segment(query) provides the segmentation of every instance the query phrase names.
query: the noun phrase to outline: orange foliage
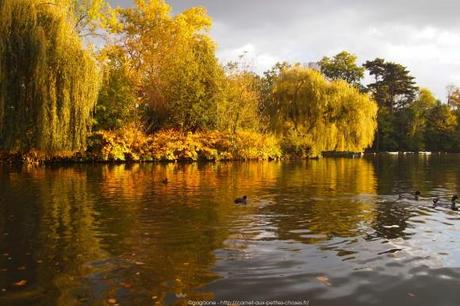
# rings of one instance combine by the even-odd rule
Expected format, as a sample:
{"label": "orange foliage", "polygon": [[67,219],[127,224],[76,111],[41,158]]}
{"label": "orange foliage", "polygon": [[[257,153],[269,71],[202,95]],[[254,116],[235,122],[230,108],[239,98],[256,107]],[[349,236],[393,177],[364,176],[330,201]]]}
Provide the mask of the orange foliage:
{"label": "orange foliage", "polygon": [[256,159],[260,160],[277,159],[281,158],[281,151],[278,141],[274,136],[248,131],[239,132],[235,134],[213,131],[190,133],[183,133],[173,130],[164,130],[152,135],[147,135],[134,128],[126,128],[115,132],[107,131],[99,131],[90,136],[86,157],[90,160],[99,161],[180,161],[215,160],[251,160]]}

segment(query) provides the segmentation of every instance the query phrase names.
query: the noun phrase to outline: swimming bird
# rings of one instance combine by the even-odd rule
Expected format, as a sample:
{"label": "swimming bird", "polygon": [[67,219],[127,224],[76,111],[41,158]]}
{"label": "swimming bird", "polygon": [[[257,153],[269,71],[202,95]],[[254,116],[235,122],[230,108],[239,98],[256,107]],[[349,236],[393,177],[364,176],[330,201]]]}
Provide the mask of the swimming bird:
{"label": "swimming bird", "polygon": [[400,200],[405,199],[418,201],[421,194],[418,190],[410,194],[412,196],[408,196],[401,194],[398,195],[398,200]]}
{"label": "swimming bird", "polygon": [[[451,199],[450,206],[451,209],[455,211],[458,211],[458,207],[456,205],[456,201],[458,198],[459,197],[455,194],[454,194]],[[449,204],[440,202],[440,201],[439,197],[433,199],[433,206],[434,208],[440,206],[449,206],[447,205]]]}
{"label": "swimming bird", "polygon": [[166,176],[161,182],[161,183],[166,185],[167,183],[168,185],[168,179]]}
{"label": "swimming bird", "polygon": [[245,194],[244,196],[240,198],[236,198],[234,201],[235,204],[247,204],[247,197]]}
{"label": "swimming bird", "polygon": [[453,195],[452,199],[451,200],[451,209],[455,211],[458,211],[458,207],[456,205],[456,201],[458,198],[458,196],[457,195]]}

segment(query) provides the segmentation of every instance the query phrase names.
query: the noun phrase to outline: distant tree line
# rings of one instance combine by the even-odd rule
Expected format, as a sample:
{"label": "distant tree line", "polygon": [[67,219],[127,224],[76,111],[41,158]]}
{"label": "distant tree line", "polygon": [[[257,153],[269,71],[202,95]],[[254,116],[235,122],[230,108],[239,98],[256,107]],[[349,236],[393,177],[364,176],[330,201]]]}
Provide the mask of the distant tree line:
{"label": "distant tree line", "polygon": [[[426,89],[418,89],[413,78],[404,66],[378,59],[357,65],[355,56],[344,51],[331,58],[325,57],[319,62],[320,72],[298,63],[279,63],[262,75],[254,73],[243,57],[222,66],[216,57],[216,45],[208,34],[212,23],[204,8],[195,7],[174,15],[169,5],[163,0],[136,0],[131,8],[112,8],[105,0],[0,0],[0,150],[14,152],[41,151],[49,153],[85,149],[87,136],[93,131],[119,131],[129,127],[150,134],[163,130],[198,133],[217,130],[232,135],[247,131],[259,137],[276,136],[285,153],[300,156],[316,156],[326,151],[401,150],[457,150],[457,106],[460,99],[460,90],[450,87],[449,104],[442,104]],[[367,70],[375,82],[364,85],[362,81]]]}
{"label": "distant tree line", "polygon": [[[460,89],[452,85],[447,86],[447,103],[443,103],[434,97],[428,88],[419,88],[416,84],[414,78],[404,66],[378,58],[371,61],[366,61],[361,67],[356,63],[357,57],[344,51],[331,58],[325,56],[319,63],[323,74],[330,80],[344,79],[364,92],[370,93],[378,105],[378,126],[374,143],[370,149],[374,151],[435,151],[456,152],[460,151],[460,128],[459,121]],[[364,86],[363,81],[365,71],[370,75],[372,82]]]}

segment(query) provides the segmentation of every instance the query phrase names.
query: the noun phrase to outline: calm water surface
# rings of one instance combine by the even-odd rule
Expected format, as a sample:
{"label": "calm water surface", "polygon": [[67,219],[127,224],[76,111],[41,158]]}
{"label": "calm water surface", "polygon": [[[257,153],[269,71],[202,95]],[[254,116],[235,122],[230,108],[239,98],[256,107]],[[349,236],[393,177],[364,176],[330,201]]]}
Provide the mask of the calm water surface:
{"label": "calm water surface", "polygon": [[[431,208],[431,197],[440,196],[447,200],[460,186],[460,155],[434,155],[429,156],[382,156],[359,159],[327,159],[298,162],[276,162],[146,165],[80,165],[68,167],[0,167],[0,305],[184,305],[199,300],[228,301],[309,301],[309,305],[460,305],[460,213],[446,208]],[[396,201],[398,193],[420,190],[425,199]],[[245,194],[250,198],[247,206],[233,205],[233,198]],[[169,185],[160,183],[164,177],[169,177]]]}

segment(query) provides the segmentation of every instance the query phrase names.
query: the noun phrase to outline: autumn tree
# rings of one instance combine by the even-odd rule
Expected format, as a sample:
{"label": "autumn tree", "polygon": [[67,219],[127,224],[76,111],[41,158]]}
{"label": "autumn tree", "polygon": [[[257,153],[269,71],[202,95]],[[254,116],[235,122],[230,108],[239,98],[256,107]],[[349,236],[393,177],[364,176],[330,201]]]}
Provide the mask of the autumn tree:
{"label": "autumn tree", "polygon": [[365,67],[358,66],[356,62],[357,58],[356,55],[351,54],[346,51],[342,51],[336,55],[331,58],[327,57],[323,57],[319,62],[320,67],[323,74],[330,80],[343,80],[354,86],[359,87],[360,83],[364,76]]}
{"label": "autumn tree", "polygon": [[81,37],[94,36],[102,36],[102,33],[106,31],[115,31],[119,26],[117,18],[117,10],[112,8],[106,0],[51,0],[49,1],[41,1],[46,5],[54,5],[60,7],[66,14],[68,22]]}
{"label": "autumn tree", "polygon": [[456,109],[458,109],[460,105],[460,88],[454,85],[448,85],[446,89],[447,89],[447,104]]}
{"label": "autumn tree", "polygon": [[31,150],[40,150],[45,152],[68,151],[78,150],[84,146],[91,122],[91,113],[95,104],[99,88],[99,70],[91,53],[85,49],[73,25],[69,23],[67,8],[52,1],[30,0],[5,0],[0,3],[0,148],[7,151],[23,152]]}
{"label": "autumn tree", "polygon": [[250,71],[248,66],[241,61],[237,62],[231,62],[226,65],[225,70],[225,79],[222,86],[222,94],[219,99],[217,109],[217,128],[222,131],[228,131],[234,134],[241,129],[258,131],[261,127],[261,118],[259,105],[261,102],[260,85],[259,87],[260,80],[256,74]]}
{"label": "autumn tree", "polygon": [[426,149],[425,135],[426,133],[428,121],[428,116],[433,108],[437,105],[437,101],[431,91],[426,88],[422,88],[419,92],[416,99],[413,104],[409,107],[410,117],[408,121],[408,129],[407,133],[403,133],[408,137],[406,148],[411,151],[421,151]]}
{"label": "autumn tree", "polygon": [[457,118],[448,105],[438,102],[430,111],[427,115],[426,140],[426,144],[428,148],[432,151],[446,151],[448,152],[453,150],[455,146],[455,131],[458,124]]}
{"label": "autumn tree", "polygon": [[367,94],[362,94],[354,87],[342,80],[330,82],[324,78],[322,74],[318,72],[298,65],[288,68],[283,69],[275,80],[273,89],[274,101],[271,113],[274,130],[284,135],[286,149],[296,154],[313,156],[317,156],[325,151],[346,151],[359,152],[368,147],[373,142],[376,119],[377,106]]}
{"label": "autumn tree", "polygon": [[215,56],[215,45],[208,35],[208,31],[211,25],[211,19],[203,8],[192,8],[181,13],[173,16],[169,5],[162,0],[136,0],[135,7],[120,10],[122,28],[119,34],[120,39],[117,45],[121,47],[127,55],[131,72],[139,94],[139,100],[146,110],[147,130],[151,131],[161,128],[178,128],[183,131],[214,128],[216,126],[217,104],[223,72]]}
{"label": "autumn tree", "polygon": [[275,83],[283,70],[292,67],[292,65],[286,62],[278,62],[271,68],[263,73],[263,75],[260,79],[260,84],[259,82],[260,89],[259,89],[261,96],[261,102],[259,107],[260,113],[263,118],[268,118],[266,126],[270,125],[270,117],[273,116],[272,112],[276,110],[276,102],[274,99],[274,89]]}

